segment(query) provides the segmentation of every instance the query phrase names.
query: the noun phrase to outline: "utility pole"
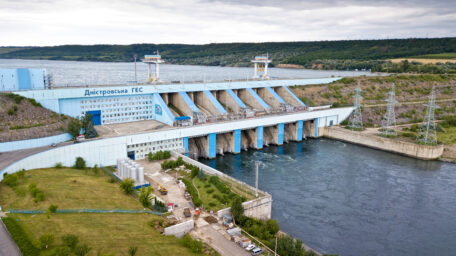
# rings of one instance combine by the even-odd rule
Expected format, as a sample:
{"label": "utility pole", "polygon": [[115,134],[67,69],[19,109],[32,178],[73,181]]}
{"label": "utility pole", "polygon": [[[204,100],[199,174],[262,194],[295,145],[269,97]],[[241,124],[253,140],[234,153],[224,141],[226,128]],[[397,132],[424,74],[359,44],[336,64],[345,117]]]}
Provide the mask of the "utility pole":
{"label": "utility pole", "polygon": [[396,125],[395,112],[395,104],[397,103],[395,99],[395,86],[393,82],[391,90],[389,93],[389,97],[387,101],[388,103],[387,108],[387,112],[386,112],[383,120],[382,121],[382,129],[381,134],[385,136],[397,136],[397,133],[395,129],[394,131],[394,126]]}
{"label": "utility pole", "polygon": [[363,128],[362,118],[361,107],[361,98],[362,100],[360,83],[358,80],[358,84],[355,90],[355,95],[353,96],[354,100],[354,110],[353,114],[350,119],[350,122],[349,127],[353,130],[362,130]]}
{"label": "utility pole", "polygon": [[256,171],[255,189],[255,194],[257,198],[258,196],[258,185],[259,169],[259,165],[262,163],[259,161],[255,161]]}
{"label": "utility pole", "polygon": [[439,108],[435,103],[435,87],[433,86],[430,94],[428,97],[429,99],[428,104],[425,104],[426,108],[426,115],[423,121],[423,123],[420,130],[420,136],[418,137],[418,141],[422,142],[424,144],[429,144],[434,145],[437,143],[437,139],[435,121],[435,109]]}
{"label": "utility pole", "polygon": [[135,83],[137,83],[137,73],[136,64],[137,54],[134,54],[134,64],[135,78]]}

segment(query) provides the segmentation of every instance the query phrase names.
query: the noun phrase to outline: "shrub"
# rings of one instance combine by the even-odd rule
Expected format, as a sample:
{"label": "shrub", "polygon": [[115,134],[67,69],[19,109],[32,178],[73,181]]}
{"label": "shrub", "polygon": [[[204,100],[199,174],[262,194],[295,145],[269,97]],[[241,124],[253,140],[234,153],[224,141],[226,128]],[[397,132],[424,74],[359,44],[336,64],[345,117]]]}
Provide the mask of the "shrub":
{"label": "shrub", "polygon": [[10,217],[7,217],[2,219],[3,222],[7,228],[9,233],[11,234],[11,236],[19,248],[23,256],[35,256],[40,254],[40,250],[34,245],[18,221]]}
{"label": "shrub", "polygon": [[80,245],[75,248],[74,253],[77,256],[84,256],[88,254],[91,249],[91,248],[84,244],[82,245]]}
{"label": "shrub", "polygon": [[97,165],[95,165],[92,169],[95,175],[98,175],[99,171],[99,169]]}
{"label": "shrub", "polygon": [[200,241],[192,239],[192,238],[189,234],[185,234],[181,239],[181,244],[186,247],[191,249],[193,253],[201,253],[203,249],[203,243]]}
{"label": "shrub", "polygon": [[43,106],[39,103],[35,101],[37,100],[30,98],[28,99],[30,103],[34,106],[38,107],[42,107]]}
{"label": "shrub", "polygon": [[39,237],[38,242],[40,248],[42,249],[46,249],[52,245],[54,241],[54,235],[50,233],[46,233]]}
{"label": "shrub", "polygon": [[74,168],[77,169],[84,169],[86,166],[86,164],[85,160],[81,157],[77,157],[75,163]]}
{"label": "shrub", "polygon": [[120,187],[124,193],[128,195],[132,194],[134,190],[133,188],[135,181],[133,179],[127,178],[125,179],[123,179],[120,184]]}
{"label": "shrub", "polygon": [[14,109],[8,109],[7,114],[10,115],[14,115],[15,113]]}
{"label": "shrub", "polygon": [[80,121],[76,119],[71,119],[68,123],[67,128],[68,132],[74,137],[78,136],[82,125]]}
{"label": "shrub", "polygon": [[198,195],[198,193],[196,189],[190,181],[186,179],[181,179],[182,181],[186,186],[188,193],[191,195],[193,204],[197,207],[201,206],[202,202],[199,198]]}
{"label": "shrub", "polygon": [[36,203],[42,201],[46,200],[45,199],[45,196],[43,192],[41,191],[39,191],[36,195],[34,199],[35,204]]}
{"label": "shrub", "polygon": [[212,202],[210,202],[209,205],[211,207],[215,207],[216,205],[216,203]]}
{"label": "shrub", "polygon": [[165,159],[169,159],[171,156],[171,155],[170,151],[161,151],[161,150],[153,154],[151,151],[148,155],[149,162],[150,161],[161,160]]}
{"label": "shrub", "polygon": [[138,248],[133,246],[130,246],[128,251],[128,255],[131,256],[135,256],[138,250]]}
{"label": "shrub", "polygon": [[143,207],[147,207],[145,208],[151,207],[151,195],[153,191],[154,190],[150,187],[144,187],[140,189],[138,198],[140,202],[143,206]]}
{"label": "shrub", "polygon": [[194,177],[198,176],[200,169],[198,168],[193,168],[191,171],[191,176],[192,180]]}
{"label": "shrub", "polygon": [[56,212],[58,208],[58,206],[56,205],[51,204],[48,208],[48,211],[51,213],[56,213]]}
{"label": "shrub", "polygon": [[79,241],[78,237],[76,235],[72,234],[67,234],[61,237],[62,241],[63,245],[64,245],[72,249],[73,250],[75,249]]}
{"label": "shrub", "polygon": [[3,181],[3,183],[11,187],[13,187],[17,186],[18,178],[16,174],[8,174],[10,175],[5,175]]}
{"label": "shrub", "polygon": [[213,193],[214,191],[214,189],[210,188],[212,189],[208,189],[207,192],[209,194]]}
{"label": "shrub", "polygon": [[63,168],[63,166],[61,162],[57,162],[59,163],[56,163],[55,168]]}
{"label": "shrub", "polygon": [[236,198],[233,202],[231,206],[231,212],[233,216],[234,219],[236,220],[240,220],[244,213],[244,209],[242,205],[242,200],[241,202],[240,198]]}

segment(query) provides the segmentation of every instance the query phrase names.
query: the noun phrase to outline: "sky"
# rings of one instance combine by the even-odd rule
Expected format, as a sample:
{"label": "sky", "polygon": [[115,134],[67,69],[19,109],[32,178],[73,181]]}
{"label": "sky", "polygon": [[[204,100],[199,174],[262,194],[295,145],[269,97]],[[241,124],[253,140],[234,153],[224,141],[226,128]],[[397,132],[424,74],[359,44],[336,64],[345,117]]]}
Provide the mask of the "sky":
{"label": "sky", "polygon": [[262,0],[95,0],[0,0],[0,46],[47,46],[69,44],[122,44],[145,43],[172,43],[199,44],[229,42],[260,42],[371,39],[404,38],[456,37],[456,0],[350,0],[346,1],[330,0],[282,0],[278,1]]}

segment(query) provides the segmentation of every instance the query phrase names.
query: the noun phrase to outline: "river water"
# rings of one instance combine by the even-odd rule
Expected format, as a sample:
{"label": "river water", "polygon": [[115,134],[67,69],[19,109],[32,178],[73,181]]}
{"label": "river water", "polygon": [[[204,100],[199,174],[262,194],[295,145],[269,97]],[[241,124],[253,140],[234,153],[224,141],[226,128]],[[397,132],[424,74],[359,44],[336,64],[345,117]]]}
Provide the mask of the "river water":
{"label": "river water", "polygon": [[237,155],[218,156],[213,160],[201,160],[201,162],[254,186],[255,182],[255,161],[261,161],[259,180],[259,188],[272,194],[273,199],[272,217],[278,220],[282,230],[299,238],[313,248],[322,252],[339,254],[343,256],[386,255],[404,256],[413,255],[456,255],[456,165],[437,161],[423,161],[328,139],[310,139],[301,143],[291,143],[278,147],[272,146],[259,151],[250,150]]}
{"label": "river water", "polygon": [[[5,68],[46,68],[49,74],[52,74],[54,85],[60,86],[91,85],[121,84],[130,81],[134,81],[134,63],[120,62],[116,63],[110,62],[88,62],[66,61],[32,60],[0,59],[0,69]],[[160,67],[160,76],[162,81],[185,81],[185,82],[202,80],[207,81],[218,81],[228,79],[244,79],[252,77],[254,68],[221,67],[213,66],[179,65],[162,64]],[[273,78],[324,78],[333,76],[338,77],[343,76],[378,75],[380,74],[360,71],[331,71],[273,68],[269,68],[268,74]],[[147,81],[147,65],[139,62],[137,64],[137,81],[142,82]]]}

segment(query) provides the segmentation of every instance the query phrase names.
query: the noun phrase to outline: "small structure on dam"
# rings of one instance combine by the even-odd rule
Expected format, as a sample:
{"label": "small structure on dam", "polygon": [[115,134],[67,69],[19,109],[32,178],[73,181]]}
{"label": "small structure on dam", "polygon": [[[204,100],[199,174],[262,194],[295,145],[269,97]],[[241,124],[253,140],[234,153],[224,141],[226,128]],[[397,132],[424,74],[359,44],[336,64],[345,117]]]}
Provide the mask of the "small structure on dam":
{"label": "small structure on dam", "polygon": [[254,74],[253,78],[256,79],[260,78],[263,79],[267,79],[269,78],[267,72],[268,74],[268,64],[272,62],[272,60],[269,60],[269,58],[268,54],[260,56],[255,56],[255,58],[250,62],[254,63]]}
{"label": "small structure on dam", "polygon": [[[157,53],[154,55],[145,55],[143,60],[141,61],[148,65],[148,82],[155,82],[159,81],[159,64],[164,62],[161,58],[161,54],[160,56],[157,50]],[[152,78],[151,69],[151,64],[154,64],[155,66],[155,73],[153,77]]]}

